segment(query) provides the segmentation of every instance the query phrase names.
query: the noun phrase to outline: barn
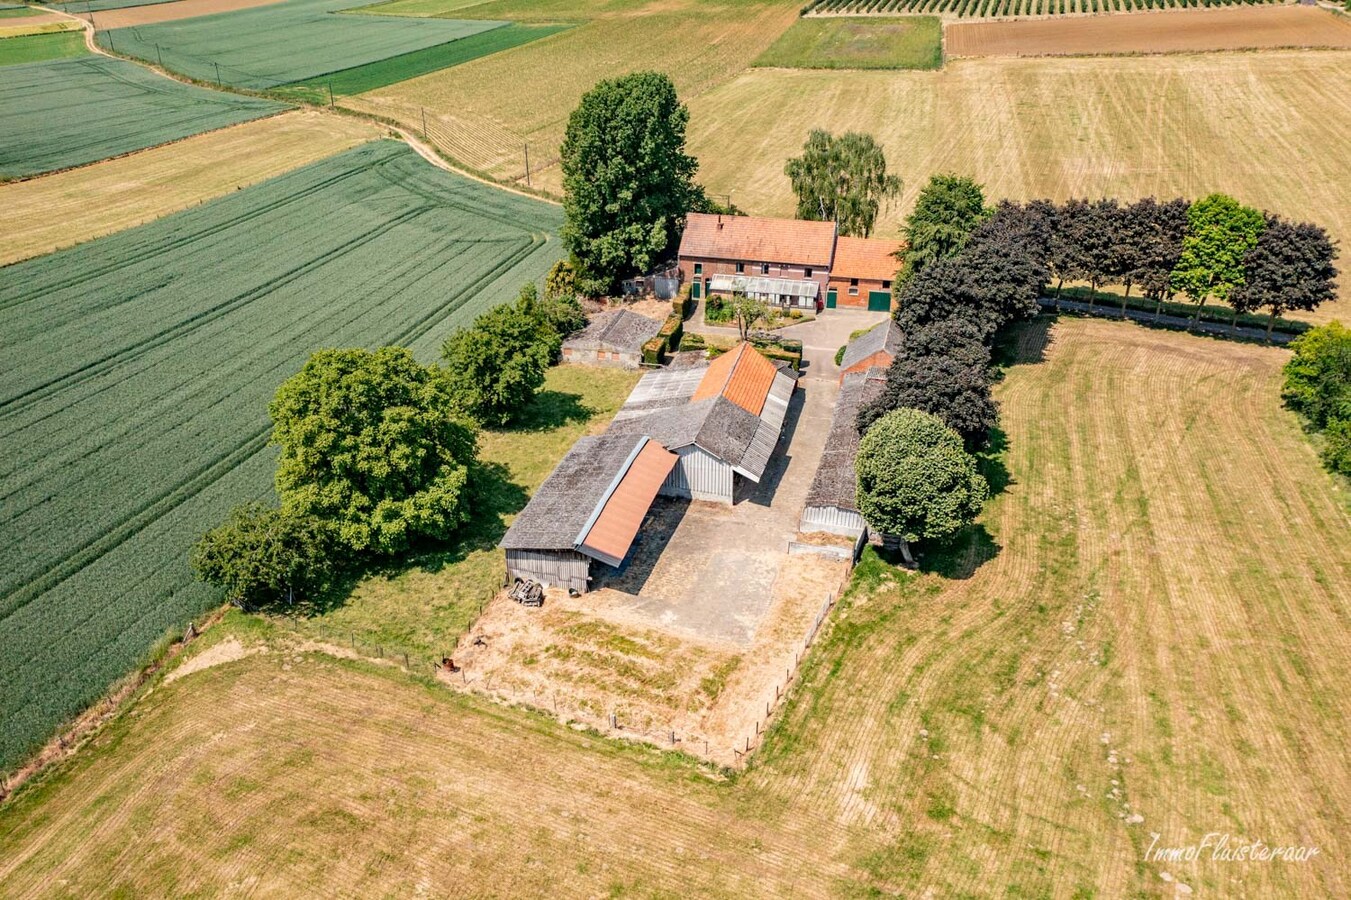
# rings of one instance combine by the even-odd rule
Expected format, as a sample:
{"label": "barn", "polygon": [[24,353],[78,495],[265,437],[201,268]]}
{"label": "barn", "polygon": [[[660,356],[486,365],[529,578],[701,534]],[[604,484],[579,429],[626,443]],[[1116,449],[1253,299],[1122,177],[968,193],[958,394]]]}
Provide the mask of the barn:
{"label": "barn", "polygon": [[677,454],[678,460],[660,487],[662,495],[733,504],[739,484],[759,482],[777,445],[796,382],[796,374],[771,362],[745,342],[706,365],[659,370],[643,377],[610,427],[610,433],[645,434]]}
{"label": "barn", "polygon": [[562,355],[565,361],[610,367],[635,369],[641,366],[643,345],[658,334],[663,323],[625,309],[602,312],[592,317],[585,329],[569,337],[562,345]]}
{"label": "barn", "polygon": [[860,441],[855,422],[859,408],[879,395],[885,384],[885,370],[874,367],[846,374],[843,379],[832,418],[825,449],[808,492],[799,527],[800,532],[825,532],[844,535],[857,539],[867,528],[856,502],[856,478],[854,464]]}
{"label": "barn", "polygon": [[889,318],[885,322],[880,323],[852,340],[848,343],[840,362],[841,373],[840,378],[842,384],[845,376],[851,373],[864,372],[873,368],[887,369],[900,351],[903,341],[903,332],[893,319]]}
{"label": "barn", "polygon": [[505,551],[508,576],[514,579],[528,579],[582,593],[588,591],[592,564],[619,566],[627,555],[650,506],[677,461],[677,456],[643,434],[610,433],[580,438],[521,511],[499,544]]}

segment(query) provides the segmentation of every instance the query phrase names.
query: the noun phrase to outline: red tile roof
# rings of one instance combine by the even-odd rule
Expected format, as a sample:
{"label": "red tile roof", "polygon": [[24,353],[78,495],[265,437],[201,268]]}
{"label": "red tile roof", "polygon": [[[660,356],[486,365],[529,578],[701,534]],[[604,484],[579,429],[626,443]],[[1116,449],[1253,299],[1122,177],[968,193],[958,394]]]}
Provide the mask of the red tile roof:
{"label": "red tile roof", "polygon": [[667,450],[654,440],[648,440],[638,452],[579,545],[582,551],[614,559],[616,565],[624,559],[661,485],[676,463],[677,455]]}
{"label": "red tile roof", "polygon": [[901,264],[894,255],[901,246],[900,241],[840,236],[836,242],[834,263],[831,268],[832,278],[845,279],[892,280]]}
{"label": "red tile roof", "polygon": [[679,249],[679,257],[721,259],[786,264],[825,268],[830,266],[834,250],[835,228],[833,223],[774,218],[690,213]]}
{"label": "red tile roof", "polygon": [[720,356],[711,363],[691,399],[691,403],[722,396],[753,415],[760,415],[777,370],[773,363],[759,353],[748,343],[743,342],[735,348]]}

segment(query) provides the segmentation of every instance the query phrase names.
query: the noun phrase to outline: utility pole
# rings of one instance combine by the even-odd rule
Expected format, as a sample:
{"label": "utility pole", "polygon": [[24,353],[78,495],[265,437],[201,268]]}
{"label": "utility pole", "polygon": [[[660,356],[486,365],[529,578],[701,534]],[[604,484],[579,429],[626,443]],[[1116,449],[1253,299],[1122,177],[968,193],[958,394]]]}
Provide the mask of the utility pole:
{"label": "utility pole", "polygon": [[333,93],[331,83],[329,83],[328,88],[330,99],[330,108],[333,108],[335,106]]}
{"label": "utility pole", "polygon": [[212,62],[215,68],[217,85],[220,87],[222,86],[218,62]]}
{"label": "utility pole", "polygon": [[528,151],[528,143],[524,143],[525,172],[527,187],[531,186],[530,165]]}
{"label": "utility pole", "polygon": [[160,45],[156,43],[157,60],[160,67],[163,68],[162,55]]}
{"label": "utility pole", "polygon": [[422,119],[422,131],[424,140],[428,140],[427,129],[427,123],[425,107],[420,107]]}

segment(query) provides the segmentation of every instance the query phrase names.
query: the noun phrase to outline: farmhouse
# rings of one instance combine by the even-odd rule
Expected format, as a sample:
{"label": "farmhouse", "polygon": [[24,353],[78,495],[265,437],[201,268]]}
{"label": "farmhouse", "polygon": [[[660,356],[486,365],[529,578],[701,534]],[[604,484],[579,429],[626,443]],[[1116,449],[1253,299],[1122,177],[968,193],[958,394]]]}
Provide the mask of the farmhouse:
{"label": "farmhouse", "polygon": [[562,357],[569,362],[635,369],[641,365],[643,344],[657,335],[662,326],[662,322],[622,309],[603,312],[592,317],[586,328],[565,340],[562,346]]}
{"label": "farmhouse", "polygon": [[678,457],[644,435],[611,433],[581,438],[530,499],[499,544],[505,550],[508,576],[517,579],[528,579],[582,593],[587,591],[592,561],[615,567],[622,563],[655,496],[676,463]]}
{"label": "farmhouse", "polygon": [[885,370],[875,367],[848,373],[843,378],[832,418],[825,449],[808,492],[799,527],[800,532],[827,532],[857,538],[866,531],[866,523],[857,509],[855,463],[860,441],[856,425],[858,408],[880,395],[885,383]]}
{"label": "farmhouse", "polygon": [[776,366],[745,342],[704,366],[656,371],[643,377],[610,427],[610,432],[647,434],[678,455],[678,461],[661,487],[662,495],[733,504],[739,479],[759,483],[778,441],[797,378],[790,370]]}
{"label": "farmhouse", "polygon": [[882,322],[850,341],[847,345],[840,362],[841,374],[840,378],[841,384],[847,374],[867,371],[874,368],[885,369],[890,366],[901,346],[903,338],[901,330],[894,320],[889,317],[886,321]]}
{"label": "farmhouse", "polygon": [[690,284],[693,298],[742,293],[779,306],[816,309],[846,306],[885,311],[891,308],[891,282],[899,263],[894,255],[901,245],[895,241],[837,236],[835,223],[776,218],[690,213],[677,255],[682,279]]}
{"label": "farmhouse", "polygon": [[834,252],[835,224],[789,219],[690,213],[677,254],[682,280],[691,284],[691,293],[696,299],[714,294],[744,293],[777,305],[816,309],[824,293]]}

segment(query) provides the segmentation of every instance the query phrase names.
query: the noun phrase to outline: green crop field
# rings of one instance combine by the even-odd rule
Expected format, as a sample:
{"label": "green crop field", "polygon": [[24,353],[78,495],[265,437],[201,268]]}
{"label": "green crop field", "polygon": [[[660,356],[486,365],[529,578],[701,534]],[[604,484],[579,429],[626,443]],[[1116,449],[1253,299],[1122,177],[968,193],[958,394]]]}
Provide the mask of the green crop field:
{"label": "green crop field", "polygon": [[[279,103],[206,90],[171,81],[129,62],[90,55],[84,58],[0,67],[0,178],[16,178],[80,165],[273,114],[287,108]],[[32,40],[44,41],[73,38],[78,43],[82,36],[74,34],[0,40],[0,45]]]}
{"label": "green crop field", "polygon": [[191,78],[250,89],[268,89],[401,56],[505,26],[507,22],[333,14],[361,5],[365,0],[286,0],[275,4],[213,15],[99,32],[99,44],[150,61],[158,62]]}
{"label": "green crop field", "polygon": [[[9,66],[71,58],[87,54],[83,34],[77,31],[53,34],[36,34],[0,39],[0,66]],[[8,102],[0,95],[0,116],[6,115]],[[5,80],[0,76],[0,87],[4,86]]]}
{"label": "green crop field", "polygon": [[755,66],[797,68],[860,69],[935,69],[942,65],[942,25],[938,18],[930,16],[888,18],[862,18],[828,17],[799,19],[754,61]]}
{"label": "green crop field", "polygon": [[556,208],[469,181],[431,166],[403,144],[381,140],[133,230],[0,270],[0,302],[7,337],[0,349],[0,485],[7,517],[0,551],[0,771],[127,671],[166,628],[177,628],[219,600],[218,593],[191,580],[186,553],[196,537],[239,501],[270,496],[273,463],[266,406],[277,385],[319,347],[404,344],[431,359],[447,333],[541,274],[562,253],[553,233],[562,218]]}
{"label": "green crop field", "polygon": [[352,95],[383,87],[531,42],[566,29],[567,25],[527,25],[511,24],[447,43],[292,84],[280,89],[282,93],[320,101],[327,99],[329,89],[336,95]]}

